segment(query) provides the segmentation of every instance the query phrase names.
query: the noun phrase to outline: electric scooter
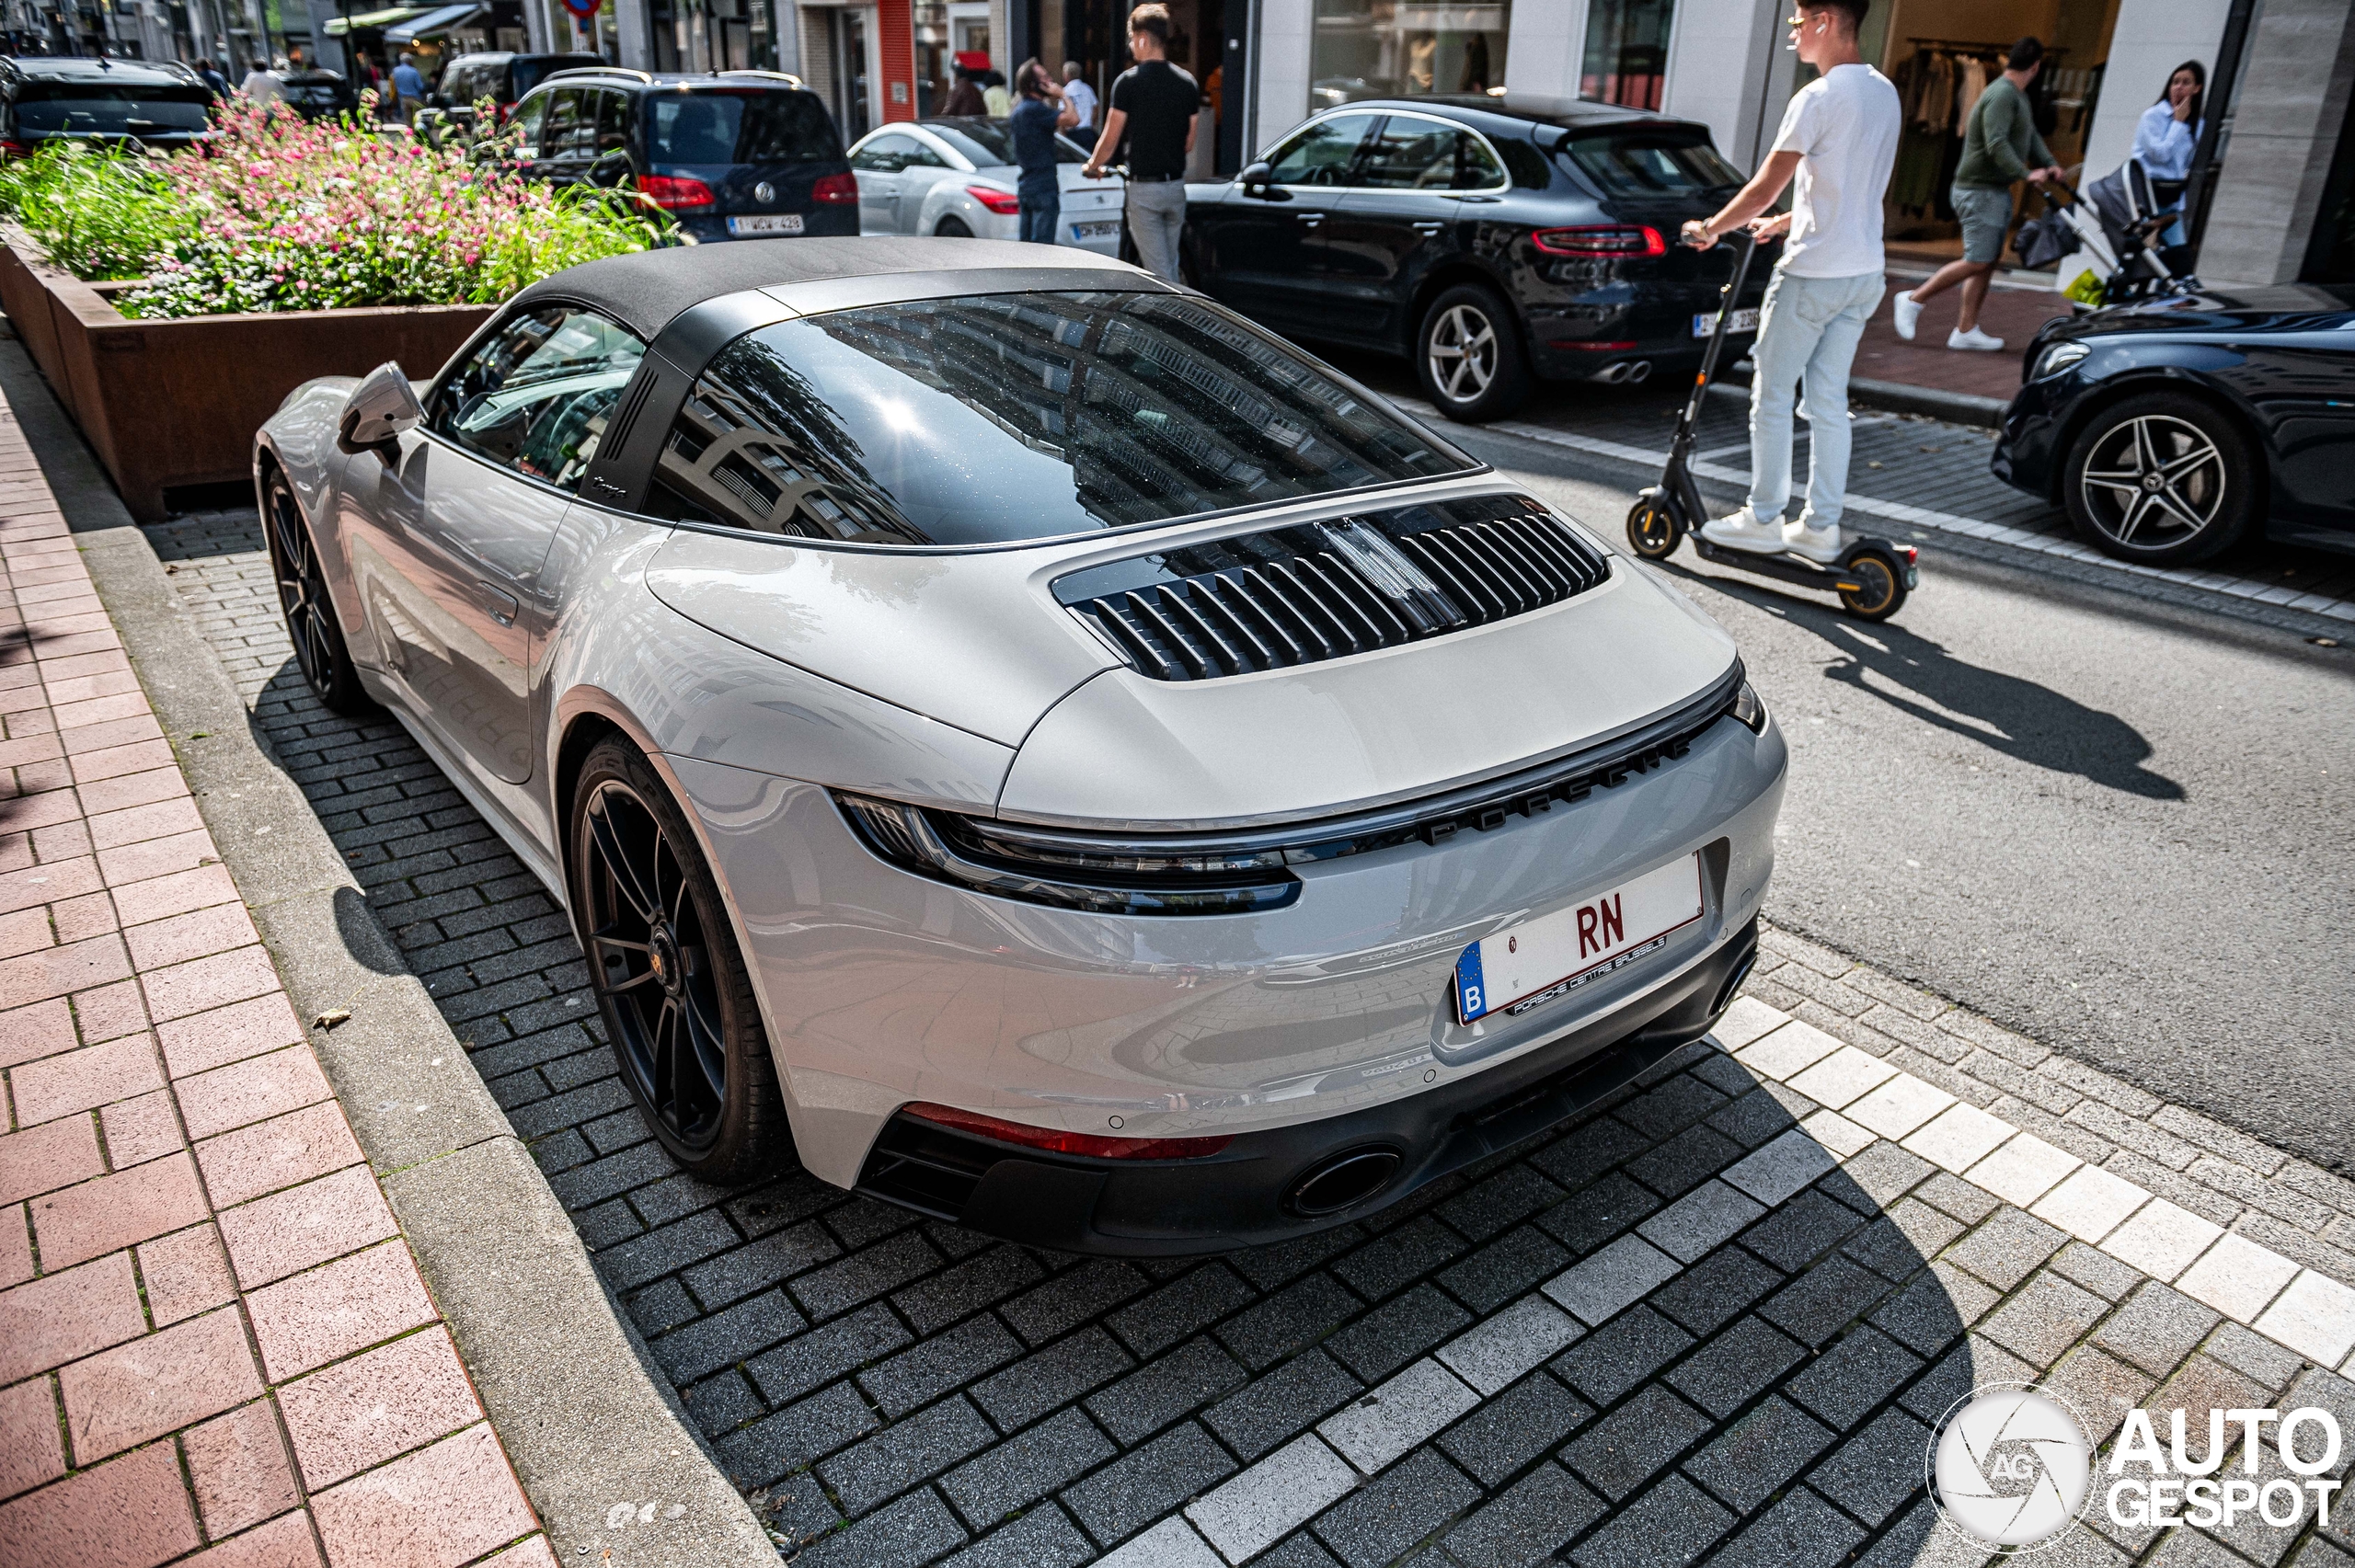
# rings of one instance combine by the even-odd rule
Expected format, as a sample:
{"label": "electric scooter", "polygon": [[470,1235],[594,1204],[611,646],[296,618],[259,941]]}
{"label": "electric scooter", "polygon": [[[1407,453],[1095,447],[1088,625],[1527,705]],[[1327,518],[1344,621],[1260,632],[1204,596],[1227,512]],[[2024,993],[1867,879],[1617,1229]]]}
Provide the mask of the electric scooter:
{"label": "electric scooter", "polygon": [[1698,530],[1708,515],[1689,468],[1703,402],[1717,370],[1734,310],[1756,249],[1756,235],[1744,232],[1732,277],[1722,292],[1717,322],[1674,434],[1660,484],[1643,489],[1626,523],[1629,544],[1639,556],[1656,561],[1669,556],[1688,533],[1699,556],[1706,561],[1805,588],[1835,592],[1849,613],[1867,621],[1881,621],[1894,614],[1918,582],[1917,550],[1876,537],[1855,537],[1834,564],[1823,567],[1791,553],[1761,553],[1727,548],[1709,541]]}

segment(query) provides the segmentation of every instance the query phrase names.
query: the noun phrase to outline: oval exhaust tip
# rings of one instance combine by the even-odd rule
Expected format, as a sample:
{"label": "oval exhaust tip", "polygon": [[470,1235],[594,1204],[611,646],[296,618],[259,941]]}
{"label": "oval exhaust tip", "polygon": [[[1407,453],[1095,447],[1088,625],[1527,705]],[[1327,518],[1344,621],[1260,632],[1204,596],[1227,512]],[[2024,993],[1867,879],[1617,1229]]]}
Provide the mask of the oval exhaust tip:
{"label": "oval exhaust tip", "polygon": [[1329,1160],[1314,1168],[1294,1184],[1287,1198],[1287,1206],[1301,1216],[1313,1217],[1335,1213],[1365,1200],[1384,1187],[1402,1166],[1402,1157],[1394,1150],[1381,1148],[1355,1150]]}
{"label": "oval exhaust tip", "polygon": [[1640,361],[1634,363],[1627,372],[1626,378],[1631,383],[1642,382],[1648,378],[1652,371],[1652,363],[1648,361]]}

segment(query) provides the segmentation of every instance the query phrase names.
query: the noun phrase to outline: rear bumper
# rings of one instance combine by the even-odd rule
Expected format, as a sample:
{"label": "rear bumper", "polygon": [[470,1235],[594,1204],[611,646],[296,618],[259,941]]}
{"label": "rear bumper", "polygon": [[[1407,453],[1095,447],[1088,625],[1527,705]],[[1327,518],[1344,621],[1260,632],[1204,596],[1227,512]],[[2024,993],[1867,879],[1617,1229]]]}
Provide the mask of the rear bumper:
{"label": "rear bumper", "polygon": [[[1539,1134],[1613,1092],[1714,1025],[1756,958],[1757,927],[1754,918],[1665,985],[1495,1068],[1408,1097],[1326,1119],[1240,1134],[1221,1153],[1205,1159],[1161,1162],[1110,1161],[1050,1154],[941,1127],[900,1113],[886,1125],[860,1172],[857,1192],[991,1235],[1063,1251],[1100,1255],[1184,1256],[1279,1242],[1376,1213],[1456,1170]],[[1367,1154],[1371,1190],[1326,1212],[1304,1213],[1296,1196],[1309,1178]]]}
{"label": "rear bumper", "polygon": [[[855,236],[859,233],[858,208],[854,204],[841,203],[814,208],[802,213],[803,229],[800,236],[768,236],[773,237]],[[678,226],[700,244],[733,239],[728,229],[728,215],[723,213],[681,214]]]}

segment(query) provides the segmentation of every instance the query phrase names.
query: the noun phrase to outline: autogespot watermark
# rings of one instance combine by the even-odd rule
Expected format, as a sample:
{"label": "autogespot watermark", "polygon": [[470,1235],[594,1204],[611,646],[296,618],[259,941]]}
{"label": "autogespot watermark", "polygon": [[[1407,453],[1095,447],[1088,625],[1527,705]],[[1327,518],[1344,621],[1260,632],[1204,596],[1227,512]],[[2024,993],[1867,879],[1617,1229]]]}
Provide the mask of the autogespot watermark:
{"label": "autogespot watermark", "polygon": [[2229,1528],[2251,1517],[2278,1528],[2301,1528],[2310,1503],[2326,1528],[2341,1482],[2329,1474],[2338,1468],[2343,1438],[2334,1413],[2322,1408],[2211,1410],[2196,1457],[2185,1411],[2130,1411],[2108,1454],[2098,1461],[2083,1424],[2065,1402],[2035,1384],[1984,1387],[1949,1409],[1933,1432],[1924,1463],[1933,1496],[1947,1525],[1984,1545],[2030,1549],[2058,1539],[2086,1510],[2098,1482],[2107,1516],[2120,1528],[2188,1526],[2206,1529]]}

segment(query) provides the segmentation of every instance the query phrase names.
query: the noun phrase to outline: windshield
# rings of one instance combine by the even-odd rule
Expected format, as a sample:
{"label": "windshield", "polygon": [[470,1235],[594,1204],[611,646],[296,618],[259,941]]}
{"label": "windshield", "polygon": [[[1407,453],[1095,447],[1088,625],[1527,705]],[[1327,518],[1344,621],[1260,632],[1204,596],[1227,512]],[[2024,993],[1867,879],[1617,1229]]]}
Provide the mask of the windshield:
{"label": "windshield", "polygon": [[207,128],[206,108],[210,96],[198,85],[181,88],[163,86],[114,87],[96,85],[25,83],[17,90],[16,119],[19,132],[77,134],[135,135],[202,132]]}
{"label": "windshield", "polygon": [[[1005,121],[979,118],[927,120],[922,123],[978,169],[1015,165],[1010,129]],[[1086,164],[1087,155],[1060,132],[1055,142],[1058,164]]]}
{"label": "windshield", "polygon": [[1740,185],[1743,177],[1715,150],[1706,128],[1653,126],[1625,131],[1571,137],[1564,148],[1574,164],[1608,196],[1625,197],[1698,195]]}
{"label": "windshield", "polygon": [[[600,57],[591,54],[535,58],[516,57],[511,64],[512,93],[519,98],[556,71],[596,67],[604,63]],[[482,85],[478,91],[488,94],[496,90],[495,79]]]}
{"label": "windshield", "polygon": [[649,96],[648,131],[650,158],[657,164],[695,165],[763,164],[837,160],[843,155],[831,118],[816,96],[801,92],[729,89]]}
{"label": "windshield", "polygon": [[1275,341],[1206,301],[1166,295],[1088,292],[994,295],[845,310],[759,329],[723,350],[695,385],[663,449],[649,505],[657,515],[800,537],[902,544],[975,544],[1020,543],[1467,470],[1472,464]]}

